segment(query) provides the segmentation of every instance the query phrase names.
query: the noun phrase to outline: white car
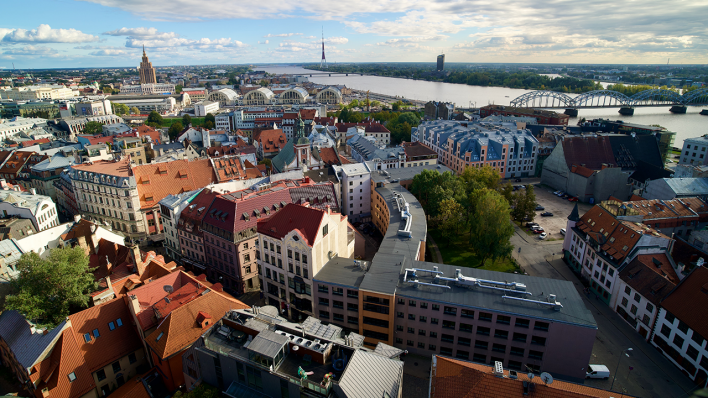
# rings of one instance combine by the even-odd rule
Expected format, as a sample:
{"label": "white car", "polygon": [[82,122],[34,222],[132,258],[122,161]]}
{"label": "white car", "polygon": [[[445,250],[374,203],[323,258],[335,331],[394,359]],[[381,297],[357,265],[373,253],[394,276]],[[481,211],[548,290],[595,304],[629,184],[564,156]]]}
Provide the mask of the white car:
{"label": "white car", "polygon": [[544,239],[548,236],[546,232],[544,232],[539,235],[539,239],[543,240]]}
{"label": "white car", "polygon": [[566,233],[566,229],[565,228],[561,228],[563,229],[560,229],[560,233],[563,235],[567,234]]}
{"label": "white car", "polygon": [[604,365],[594,364],[590,364],[592,365],[588,365],[588,370],[586,373],[586,378],[603,379],[608,379],[610,376],[610,372],[608,368]]}

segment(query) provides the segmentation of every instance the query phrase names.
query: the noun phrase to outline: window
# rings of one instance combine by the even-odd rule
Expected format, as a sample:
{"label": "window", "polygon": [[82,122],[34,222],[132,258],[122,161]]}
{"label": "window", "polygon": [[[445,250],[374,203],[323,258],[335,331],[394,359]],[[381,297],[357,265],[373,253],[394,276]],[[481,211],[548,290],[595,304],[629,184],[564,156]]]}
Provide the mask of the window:
{"label": "window", "polygon": [[473,354],[473,361],[476,362],[482,363],[486,363],[486,360],[487,356],[482,354],[478,354],[477,353]]}
{"label": "window", "polygon": [[398,344],[402,344],[403,342],[402,338],[396,338],[396,343]]}
{"label": "window", "polygon": [[329,299],[324,298],[320,297],[319,300],[319,305],[324,306],[329,306]]}
{"label": "window", "polygon": [[437,338],[437,332],[432,332],[432,331],[429,333],[429,337],[432,338]]}
{"label": "window", "polygon": [[428,308],[428,304],[426,303],[420,303],[420,308],[422,309],[426,309]]}
{"label": "window", "polygon": [[112,364],[112,369],[115,375],[121,371],[121,367],[119,361],[117,361]]}
{"label": "window", "polygon": [[641,298],[641,296],[637,293],[635,293],[634,297],[634,301],[639,302],[640,302]]}
{"label": "window", "polygon": [[431,324],[438,324],[438,319],[436,318],[431,318]]}
{"label": "window", "polygon": [[669,322],[667,323],[673,324],[675,319],[675,316],[669,312],[666,312],[665,317],[665,319]]}
{"label": "window", "polygon": [[495,321],[499,324],[508,325],[510,325],[510,321],[511,319],[509,316],[497,315],[497,321]]}
{"label": "window", "polygon": [[461,350],[457,350],[457,354],[456,357],[461,359],[468,360],[469,358],[469,352]]}
{"label": "window", "polygon": [[333,313],[333,319],[334,321],[338,321],[343,322],[344,320],[344,318],[342,314]]}
{"label": "window", "polygon": [[492,349],[493,350],[491,351],[504,353],[506,350],[506,345],[500,344],[493,344]]}
{"label": "window", "polygon": [[318,292],[323,293],[328,293],[329,291],[328,286],[324,285],[318,284]]}
{"label": "window", "polygon": [[411,340],[407,340],[407,345],[410,346],[414,346],[414,342]]}
{"label": "window", "polygon": [[478,325],[476,334],[480,335],[489,336],[490,334],[490,328],[479,326]]}
{"label": "window", "polygon": [[358,298],[358,291],[354,290],[347,290],[347,297],[352,298]]}
{"label": "window", "polygon": [[419,322],[425,323],[426,321],[427,323],[427,317],[425,316],[419,316]]}
{"label": "window", "polygon": [[444,329],[450,329],[454,330],[455,328],[456,323],[452,321],[446,321],[444,320],[442,325]]}
{"label": "window", "polygon": [[508,331],[496,329],[495,332],[494,337],[497,338],[508,339]]}
{"label": "window", "polygon": [[695,331],[693,331],[691,338],[694,342],[695,342],[700,346],[702,346],[704,341],[704,338],[699,334]]}
{"label": "window", "polygon": [[651,313],[653,312],[654,308],[653,304],[652,304],[648,302],[646,306],[646,310],[650,312]]}
{"label": "window", "polygon": [[470,332],[470,334],[473,330],[473,325],[470,324],[460,323],[459,330],[463,332]]}
{"label": "window", "polygon": [[473,310],[461,309],[461,317],[470,318],[470,319],[474,319],[474,312]]}
{"label": "window", "polygon": [[347,322],[351,324],[358,324],[358,318],[356,317],[348,316],[347,318]]}
{"label": "window", "polygon": [[444,314],[447,315],[455,315],[457,314],[457,310],[455,307],[451,307],[445,306],[444,309]]}
{"label": "window", "polygon": [[354,312],[358,312],[358,304],[348,303],[347,304],[347,310],[350,311]]}
{"label": "window", "polygon": [[397,312],[397,317],[400,318],[404,318],[404,313],[402,312]]}
{"label": "window", "polygon": [[75,380],[76,380],[76,376],[74,372],[72,372],[68,374],[68,377],[71,383],[72,382]]}
{"label": "window", "polygon": [[527,335],[526,334],[518,333],[513,333],[512,340],[518,342],[523,342],[525,343],[527,339]]}
{"label": "window", "polygon": [[545,346],[546,342],[546,338],[544,337],[536,336],[532,336],[531,343],[531,344],[536,345]]}
{"label": "window", "polygon": [[432,310],[434,311],[438,311],[440,310],[440,306],[436,304],[433,304],[432,306]]}
{"label": "window", "polygon": [[100,337],[100,333],[99,333],[98,329],[94,329],[92,333],[93,333],[94,338],[96,338]]}
{"label": "window", "polygon": [[518,318],[517,318],[515,322],[515,325],[516,327],[527,328],[529,327],[530,322],[528,319]]}
{"label": "window", "polygon": [[695,361],[697,359],[699,352],[696,348],[693,347],[693,345],[689,344],[687,348],[686,354]]}
{"label": "window", "polygon": [[480,312],[479,314],[479,318],[477,318],[481,321],[491,322],[492,320],[492,314],[488,313]]}
{"label": "window", "polygon": [[413,314],[409,314],[408,317],[409,320],[415,320],[415,315]]}
{"label": "window", "polygon": [[688,325],[684,323],[685,322],[679,320],[678,329],[685,334],[687,334],[688,330]]}
{"label": "window", "polygon": [[328,225],[324,225],[322,229],[323,237],[327,235],[328,233]]}
{"label": "window", "polygon": [[669,337],[671,332],[671,328],[665,324],[661,326],[661,334],[668,338]]}
{"label": "window", "polygon": [[476,340],[475,343],[475,348],[480,349],[484,349],[484,350],[488,349],[488,342],[479,340]]}
{"label": "window", "polygon": [[403,331],[403,326],[401,325],[396,325],[396,330],[399,331]]}
{"label": "window", "polygon": [[642,321],[645,325],[649,326],[650,318],[648,315],[644,314],[642,320]]}
{"label": "window", "polygon": [[621,302],[621,305],[624,307],[626,307],[628,303],[628,301],[627,297],[624,297]]}
{"label": "window", "polygon": [[333,287],[332,290],[333,290],[332,293],[334,295],[343,296],[343,288],[335,287]]}
{"label": "window", "polygon": [[415,329],[411,327],[409,327],[408,326],[407,331],[409,334],[413,334],[415,333]]}
{"label": "window", "polygon": [[544,331],[548,331],[549,327],[549,323],[536,321],[534,326],[534,330]]}
{"label": "window", "polygon": [[633,304],[630,309],[630,312],[634,315],[638,314],[637,313],[638,308]]}
{"label": "window", "polygon": [[440,352],[441,355],[452,356],[452,349],[444,347],[441,347]]}
{"label": "window", "polygon": [[630,295],[631,293],[631,288],[628,286],[626,286],[625,289],[625,294]]}
{"label": "window", "polygon": [[530,349],[528,357],[530,359],[535,359],[542,360],[543,358],[543,352],[542,352],[531,350]]}
{"label": "window", "polygon": [[329,312],[327,311],[320,310],[320,318],[329,319]]}
{"label": "window", "polygon": [[416,301],[414,300],[409,300],[409,304],[408,305],[412,307],[416,307]]}
{"label": "window", "polygon": [[341,301],[333,300],[333,308],[341,309],[345,308],[343,306],[343,302]]}
{"label": "window", "polygon": [[106,379],[106,375],[104,370],[102,369],[96,372],[96,374],[97,378],[99,382],[104,380]]}
{"label": "window", "polygon": [[137,360],[135,353],[130,353],[128,357],[130,365],[136,362]]}
{"label": "window", "polygon": [[458,337],[458,344],[461,345],[466,346],[470,346],[471,344],[471,339],[462,337]]}
{"label": "window", "polygon": [[526,351],[522,348],[514,347],[512,346],[510,349],[510,355],[519,356],[523,357],[525,352]]}
{"label": "window", "polygon": [[91,341],[91,334],[89,333],[85,333],[84,336],[85,342],[88,343]]}
{"label": "window", "polygon": [[677,334],[676,334],[673,340],[673,343],[680,349],[681,349],[684,343],[684,339]]}

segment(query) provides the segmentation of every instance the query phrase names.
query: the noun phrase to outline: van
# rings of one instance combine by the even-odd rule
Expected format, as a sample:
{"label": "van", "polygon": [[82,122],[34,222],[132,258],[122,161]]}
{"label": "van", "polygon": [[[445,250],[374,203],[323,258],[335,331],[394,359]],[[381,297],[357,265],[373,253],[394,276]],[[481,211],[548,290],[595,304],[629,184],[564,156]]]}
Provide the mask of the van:
{"label": "van", "polygon": [[608,379],[610,376],[610,371],[606,366],[597,364],[588,365],[588,370],[586,373],[586,378],[597,379]]}
{"label": "van", "polygon": [[566,230],[567,229],[564,228],[560,229],[560,231],[561,235],[565,235],[566,234]]}

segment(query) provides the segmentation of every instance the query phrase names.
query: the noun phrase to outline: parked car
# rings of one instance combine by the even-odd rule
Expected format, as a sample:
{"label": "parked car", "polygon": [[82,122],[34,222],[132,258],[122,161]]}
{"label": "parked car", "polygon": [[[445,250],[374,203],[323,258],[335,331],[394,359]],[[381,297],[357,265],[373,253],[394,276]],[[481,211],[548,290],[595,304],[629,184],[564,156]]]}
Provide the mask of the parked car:
{"label": "parked car", "polygon": [[557,196],[562,197],[564,197],[562,196],[566,194],[562,191],[559,191],[557,195]]}
{"label": "parked car", "polygon": [[554,195],[558,195],[561,191],[554,191],[553,193]]}
{"label": "parked car", "polygon": [[543,206],[539,205],[538,204],[535,208],[536,211],[541,211],[546,209]]}
{"label": "parked car", "polygon": [[539,239],[543,240],[544,239],[548,236],[546,232],[544,232],[539,235]]}
{"label": "parked car", "polygon": [[548,217],[553,216],[553,213],[549,212],[548,212],[541,213],[541,216],[544,217]]}
{"label": "parked car", "polygon": [[566,230],[567,229],[564,228],[560,229],[561,236],[562,235],[566,235]]}
{"label": "parked car", "polygon": [[608,379],[610,376],[610,372],[608,368],[604,365],[594,364],[590,364],[592,365],[588,365],[588,370],[586,373],[586,378],[599,379]]}
{"label": "parked car", "polygon": [[540,225],[534,222],[527,222],[525,226],[528,227],[538,226]]}
{"label": "parked car", "polygon": [[517,178],[516,177],[515,182],[521,182],[522,181],[521,178]]}
{"label": "parked car", "polygon": [[567,199],[571,202],[578,202],[578,198],[576,197],[571,197]]}
{"label": "parked car", "polygon": [[545,232],[543,228],[540,228],[532,230],[533,233],[536,234],[540,234]]}

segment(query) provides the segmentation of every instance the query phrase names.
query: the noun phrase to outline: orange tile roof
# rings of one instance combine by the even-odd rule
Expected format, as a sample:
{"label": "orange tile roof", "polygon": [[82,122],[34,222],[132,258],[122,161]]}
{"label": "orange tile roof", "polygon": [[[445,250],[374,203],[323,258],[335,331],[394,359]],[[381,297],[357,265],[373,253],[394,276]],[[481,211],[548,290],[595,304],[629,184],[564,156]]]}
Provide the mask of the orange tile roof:
{"label": "orange tile roof", "polygon": [[[78,398],[95,388],[95,383],[88,365],[84,360],[78,343],[71,329],[66,329],[56,343],[50,356],[36,367],[37,375],[29,375],[36,380],[41,379],[36,390],[41,397],[41,389],[48,388],[51,398]],[[68,377],[72,372],[76,377],[73,383]]]}
{"label": "orange tile roof", "polygon": [[595,172],[595,171],[583,166],[573,165],[571,168],[571,172],[582,176],[588,178],[592,176]]}
{"label": "orange tile roof", "polygon": [[515,398],[524,397],[524,381],[533,384],[534,392],[529,394],[530,397],[547,398],[587,398],[591,397],[602,398],[620,398],[631,397],[630,395],[598,389],[578,384],[558,380],[554,380],[552,384],[547,385],[538,377],[531,379],[523,372],[518,372],[518,379],[509,378],[509,370],[504,371],[505,377],[497,377],[492,366],[479,364],[435,355],[436,365],[431,383],[431,398]]}
{"label": "orange tile roof", "polygon": [[256,141],[260,144],[263,149],[263,153],[269,153],[278,152],[284,147],[287,142],[287,138],[281,129],[272,129],[270,130],[264,130],[257,132],[254,136],[254,141]]}
{"label": "orange tile roof", "polygon": [[50,142],[49,138],[42,138],[42,139],[26,141],[20,142],[19,145],[20,147],[25,148],[34,145],[38,144],[49,143]]}
{"label": "orange tile roof", "polygon": [[[92,372],[98,370],[138,349],[142,346],[140,338],[132,324],[132,318],[125,301],[121,298],[117,298],[100,305],[92,307],[69,316],[75,340],[79,346],[79,350],[88,368]],[[91,335],[91,340],[87,343],[83,337],[87,333]],[[115,330],[110,330],[108,322],[114,322]],[[121,319],[123,326],[117,326],[116,319]],[[93,335],[98,329],[99,337]]]}
{"label": "orange tile roof", "polygon": [[14,174],[20,171],[25,164],[34,153],[34,152],[15,151],[7,160],[4,165],[0,169],[0,173],[5,174]]}
{"label": "orange tile roof", "polygon": [[639,255],[628,264],[619,274],[621,279],[648,300],[658,306],[663,298],[667,296],[675,287],[678,282],[678,277],[673,269],[670,261],[666,254],[661,253],[659,254]]}
{"label": "orange tile roof", "polygon": [[149,138],[153,143],[158,144],[160,143],[160,132],[156,130],[150,126],[144,125],[142,125],[137,127],[137,133],[138,131],[140,137],[149,137]]}
{"label": "orange tile roof", "polygon": [[328,148],[320,148],[319,151],[320,157],[323,162],[328,165],[341,165],[342,163],[339,156],[334,148]]}
{"label": "orange tile roof", "polygon": [[129,161],[127,157],[117,162],[104,160],[90,163],[78,164],[71,167],[76,170],[122,177],[127,177],[131,175],[131,170]]}
{"label": "orange tile roof", "polygon": [[661,303],[664,308],[689,326],[695,333],[699,333],[702,336],[708,336],[708,316],[706,316],[706,308],[708,308],[708,268],[701,266],[697,266],[690,274],[681,281],[678,285]]}
{"label": "orange tile roof", "polygon": [[135,176],[138,189],[138,193],[142,210],[151,208],[168,195],[173,195],[201,188],[217,181],[209,159],[200,159],[195,161],[178,160],[162,163],[135,166],[131,169]]}
{"label": "orange tile roof", "polygon": [[200,311],[208,313],[214,321],[222,318],[230,309],[248,309],[247,305],[238,300],[231,298],[220,292],[211,290],[180,307],[173,310],[145,340],[147,344],[162,360],[177,354],[192,344],[205,332],[197,321],[197,317]]}
{"label": "orange tile roof", "polygon": [[224,157],[215,158],[210,160],[217,177],[217,182],[222,182],[247,178],[240,161],[240,158],[236,156],[222,156]]}
{"label": "orange tile roof", "polygon": [[289,203],[281,210],[277,212],[269,218],[258,221],[258,232],[278,239],[282,239],[286,235],[294,230],[298,230],[305,239],[307,245],[313,246],[319,233],[322,222],[325,216],[326,212],[322,210],[291,203]]}
{"label": "orange tile roof", "polygon": [[111,393],[111,398],[152,398],[150,394],[147,391],[142,381],[142,376],[137,375],[128,381],[123,385]]}

